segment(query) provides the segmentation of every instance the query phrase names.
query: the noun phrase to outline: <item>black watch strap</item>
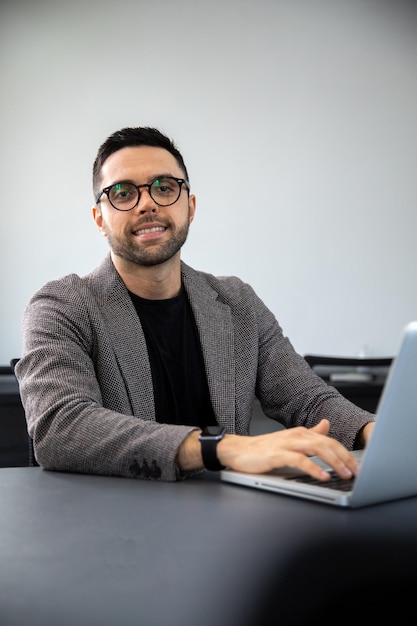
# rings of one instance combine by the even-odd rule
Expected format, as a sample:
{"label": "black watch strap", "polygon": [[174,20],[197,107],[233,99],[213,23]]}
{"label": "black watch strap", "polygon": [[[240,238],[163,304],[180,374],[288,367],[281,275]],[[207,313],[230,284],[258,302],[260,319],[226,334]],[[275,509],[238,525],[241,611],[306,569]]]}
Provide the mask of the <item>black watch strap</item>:
{"label": "black watch strap", "polygon": [[205,428],[199,436],[199,439],[201,443],[201,449],[203,461],[205,468],[211,471],[219,471],[225,468],[219,461],[217,455],[217,446],[224,436],[226,432],[226,428],[221,426],[210,426]]}

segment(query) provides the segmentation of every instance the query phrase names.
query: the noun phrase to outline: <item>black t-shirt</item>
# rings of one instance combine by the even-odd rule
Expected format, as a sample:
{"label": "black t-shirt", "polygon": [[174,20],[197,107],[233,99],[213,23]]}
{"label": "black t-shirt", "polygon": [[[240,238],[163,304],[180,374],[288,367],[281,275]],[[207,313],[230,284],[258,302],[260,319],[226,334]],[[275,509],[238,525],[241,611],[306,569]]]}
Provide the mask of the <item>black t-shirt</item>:
{"label": "black t-shirt", "polygon": [[174,298],[163,300],[148,300],[129,292],[133,303],[139,316],[144,332],[147,344],[152,374],[156,416],[157,422],[199,426],[201,429],[208,425],[215,425],[216,421],[211,404],[200,342],[193,314],[183,287],[180,294]]}

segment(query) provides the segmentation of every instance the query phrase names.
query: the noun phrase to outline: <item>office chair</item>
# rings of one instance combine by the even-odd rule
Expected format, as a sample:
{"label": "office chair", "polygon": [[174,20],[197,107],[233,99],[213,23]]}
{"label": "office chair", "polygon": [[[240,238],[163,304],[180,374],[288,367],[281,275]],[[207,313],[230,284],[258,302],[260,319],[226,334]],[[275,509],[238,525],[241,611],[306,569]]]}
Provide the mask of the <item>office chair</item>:
{"label": "office chair", "polygon": [[358,406],[373,413],[376,412],[378,404],[393,358],[389,357],[342,357],[313,354],[305,354],[304,358],[313,370],[324,380],[334,387],[348,399]]}
{"label": "office chair", "polygon": [[0,467],[23,467],[28,466],[27,441],[27,426],[24,411],[19,392],[18,384],[12,366],[0,366]]}
{"label": "office chair", "polygon": [[[28,432],[27,434],[28,456],[28,465],[31,467],[39,466],[38,462],[36,460],[34,450],[33,441]],[[13,358],[15,359],[11,359],[10,364],[13,374],[17,363],[20,360],[17,358]]]}

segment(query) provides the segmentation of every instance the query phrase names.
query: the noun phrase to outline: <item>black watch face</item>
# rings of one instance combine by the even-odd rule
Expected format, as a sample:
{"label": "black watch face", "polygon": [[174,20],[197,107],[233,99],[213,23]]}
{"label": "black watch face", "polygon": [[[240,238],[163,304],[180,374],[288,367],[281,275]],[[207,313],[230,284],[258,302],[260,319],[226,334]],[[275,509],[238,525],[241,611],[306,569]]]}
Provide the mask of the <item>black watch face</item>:
{"label": "black watch face", "polygon": [[226,428],[223,426],[216,425],[214,426],[208,426],[203,429],[201,437],[209,439],[211,438],[220,440],[226,432]]}
{"label": "black watch face", "polygon": [[207,426],[203,431],[203,435],[208,436],[216,436],[222,433],[223,429],[223,427],[215,426]]}

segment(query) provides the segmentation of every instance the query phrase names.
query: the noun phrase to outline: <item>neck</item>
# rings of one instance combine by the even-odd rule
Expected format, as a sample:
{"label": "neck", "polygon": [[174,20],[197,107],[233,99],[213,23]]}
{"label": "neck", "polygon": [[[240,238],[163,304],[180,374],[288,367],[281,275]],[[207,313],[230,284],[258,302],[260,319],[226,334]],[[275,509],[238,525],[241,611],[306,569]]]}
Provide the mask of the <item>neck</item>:
{"label": "neck", "polygon": [[147,299],[160,300],[175,297],[180,291],[181,285],[180,256],[179,253],[164,263],[158,265],[146,267],[130,262],[112,254],[112,259],[116,269],[122,279],[128,290],[137,295]]}

